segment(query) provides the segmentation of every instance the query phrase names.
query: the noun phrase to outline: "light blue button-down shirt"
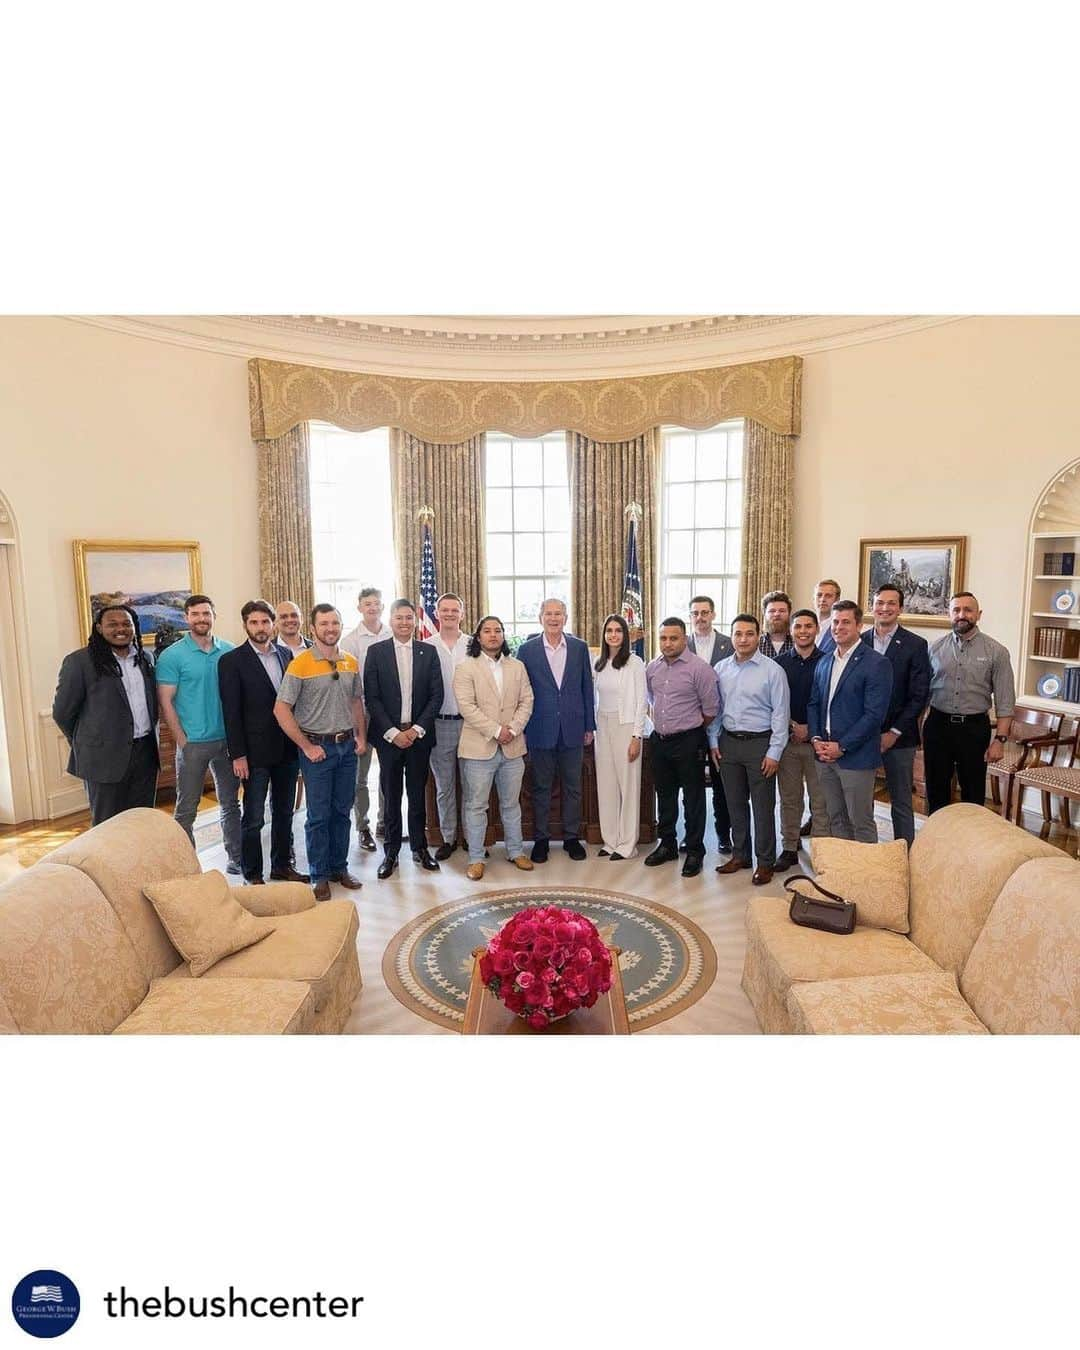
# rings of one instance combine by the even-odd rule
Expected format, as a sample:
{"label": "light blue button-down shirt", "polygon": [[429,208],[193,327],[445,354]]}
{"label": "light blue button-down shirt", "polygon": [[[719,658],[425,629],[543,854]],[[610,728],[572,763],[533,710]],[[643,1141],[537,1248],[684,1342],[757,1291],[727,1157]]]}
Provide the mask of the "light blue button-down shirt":
{"label": "light blue button-down shirt", "polygon": [[789,737],[790,721],[790,690],[785,672],[776,662],[757,651],[741,664],[734,655],[718,662],[714,668],[720,700],[720,711],[707,730],[710,748],[718,746],[721,727],[731,731],[772,732],[766,757],[779,761]]}

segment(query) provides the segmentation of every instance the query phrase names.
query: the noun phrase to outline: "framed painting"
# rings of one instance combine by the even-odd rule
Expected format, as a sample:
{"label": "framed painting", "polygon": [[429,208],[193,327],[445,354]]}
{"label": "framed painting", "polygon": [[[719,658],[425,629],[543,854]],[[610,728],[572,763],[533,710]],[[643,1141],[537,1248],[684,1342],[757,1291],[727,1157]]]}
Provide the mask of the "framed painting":
{"label": "framed painting", "polygon": [[138,614],[143,645],[152,645],[159,631],[187,631],[183,605],[188,596],[202,591],[200,547],[196,541],[76,540],[73,545],[80,635],[83,642],[88,641],[94,612],[111,603],[129,604]]}
{"label": "framed painting", "polygon": [[966,536],[948,538],[935,537],[860,541],[859,604],[869,613],[875,589],[886,583],[898,586],[904,598],[899,621],[914,626],[948,627],[948,607],[950,596],[963,589]]}

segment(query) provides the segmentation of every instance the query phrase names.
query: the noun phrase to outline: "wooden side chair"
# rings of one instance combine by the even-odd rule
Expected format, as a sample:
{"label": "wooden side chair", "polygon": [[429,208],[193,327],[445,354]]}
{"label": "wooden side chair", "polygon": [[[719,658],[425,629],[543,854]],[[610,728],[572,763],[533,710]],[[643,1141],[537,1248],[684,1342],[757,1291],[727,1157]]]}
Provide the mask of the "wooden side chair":
{"label": "wooden side chair", "polygon": [[[1029,767],[1052,764],[1059,742],[1063,715],[1021,705],[1015,708],[1009,734],[1009,741],[1005,744],[1003,757],[999,762],[988,764],[988,774],[993,801],[1004,818],[1008,819],[1011,814],[1015,778],[1017,773]],[[1004,802],[1002,802],[1001,783],[1005,786]]]}
{"label": "wooden side chair", "polygon": [[1033,765],[1018,772],[1015,777],[1015,823],[1021,826],[1024,791],[1029,787],[1037,789],[1041,793],[1043,824],[1040,835],[1045,838],[1053,822],[1052,811],[1052,797],[1060,798],[1059,821],[1067,828],[1071,828],[1071,803],[1080,799],[1080,719],[1071,718],[1063,725],[1058,755],[1058,763]]}

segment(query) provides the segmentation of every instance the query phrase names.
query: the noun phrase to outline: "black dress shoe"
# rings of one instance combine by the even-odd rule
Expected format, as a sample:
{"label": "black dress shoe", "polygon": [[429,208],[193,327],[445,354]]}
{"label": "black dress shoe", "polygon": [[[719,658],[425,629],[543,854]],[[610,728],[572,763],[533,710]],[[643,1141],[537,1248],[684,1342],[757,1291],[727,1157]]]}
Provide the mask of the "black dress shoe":
{"label": "black dress shoe", "polygon": [[449,858],[457,848],[457,843],[444,843],[439,846],[434,855],[435,859],[440,862]]}
{"label": "black dress shoe", "polygon": [[597,856],[602,857],[609,857],[611,856],[608,850],[601,848],[598,852]]}
{"label": "black dress shoe", "polygon": [[225,870],[228,875],[242,875],[242,867],[237,863],[229,861]]}
{"label": "black dress shoe", "polygon": [[572,860],[579,861],[587,860],[587,851],[578,838],[572,838],[565,839],[563,847],[565,851]]}
{"label": "black dress shoe", "polygon": [[811,816],[800,826],[800,837],[808,837],[811,833],[813,822],[813,817]]}
{"label": "black dress shoe", "polygon": [[377,846],[375,841],[369,828],[365,828],[359,831],[359,847],[365,851],[372,852],[376,850]]}
{"label": "black dress shoe", "polygon": [[679,844],[679,853],[684,855],[687,851],[687,846],[685,842]]}
{"label": "black dress shoe", "polygon": [[390,877],[397,866],[397,857],[385,856],[377,871],[377,875],[378,879],[386,879]]}
{"label": "black dress shoe", "polygon": [[688,853],[680,873],[684,877],[692,877],[697,875],[701,872],[703,863],[703,856],[701,855]]}
{"label": "black dress shoe", "polygon": [[732,843],[730,837],[718,839],[718,850],[720,853],[729,854],[732,852]]}
{"label": "black dress shoe", "polygon": [[799,862],[797,851],[787,850],[783,850],[777,858],[773,870],[776,872],[785,871]]}
{"label": "black dress shoe", "polygon": [[616,851],[613,851],[609,856],[609,861],[621,861],[625,860],[625,857]]}
{"label": "black dress shoe", "polygon": [[441,870],[439,864],[426,849],[415,851],[412,853],[413,860],[425,870],[430,871],[437,871]]}
{"label": "black dress shoe", "polygon": [[535,841],[530,854],[531,861],[535,863],[547,863],[549,854],[549,843],[547,839]]}
{"label": "black dress shoe", "polygon": [[291,866],[287,871],[270,871],[270,881],[288,881],[306,884],[310,882],[310,875],[299,872]]}
{"label": "black dress shoe", "polygon": [[245,886],[262,885],[265,883],[262,877],[254,877],[250,878],[245,878],[244,883]]}
{"label": "black dress shoe", "polygon": [[661,844],[643,860],[645,866],[654,866],[669,862],[677,861],[679,854],[676,848],[668,847]]}

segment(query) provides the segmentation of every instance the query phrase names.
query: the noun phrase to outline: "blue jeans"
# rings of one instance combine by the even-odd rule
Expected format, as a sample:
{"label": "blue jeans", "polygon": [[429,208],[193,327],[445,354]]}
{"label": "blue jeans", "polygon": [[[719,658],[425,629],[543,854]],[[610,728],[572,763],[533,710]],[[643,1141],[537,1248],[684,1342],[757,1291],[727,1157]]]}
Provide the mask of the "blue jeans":
{"label": "blue jeans", "polygon": [[354,802],[357,768],[355,742],[351,739],[337,744],[323,744],[326,758],[315,763],[301,753],[300,764],[305,786],[306,808],[305,834],[308,864],[312,884],[331,879],[346,871],[350,830],[350,812]]}
{"label": "blue jeans", "polygon": [[520,794],[524,770],[524,756],[507,759],[500,745],[493,756],[486,760],[462,759],[458,761],[463,783],[463,821],[470,863],[483,862],[485,855],[484,840],[488,818],[488,803],[493,780],[498,792],[500,816],[502,820],[507,857],[511,860],[523,853]]}

